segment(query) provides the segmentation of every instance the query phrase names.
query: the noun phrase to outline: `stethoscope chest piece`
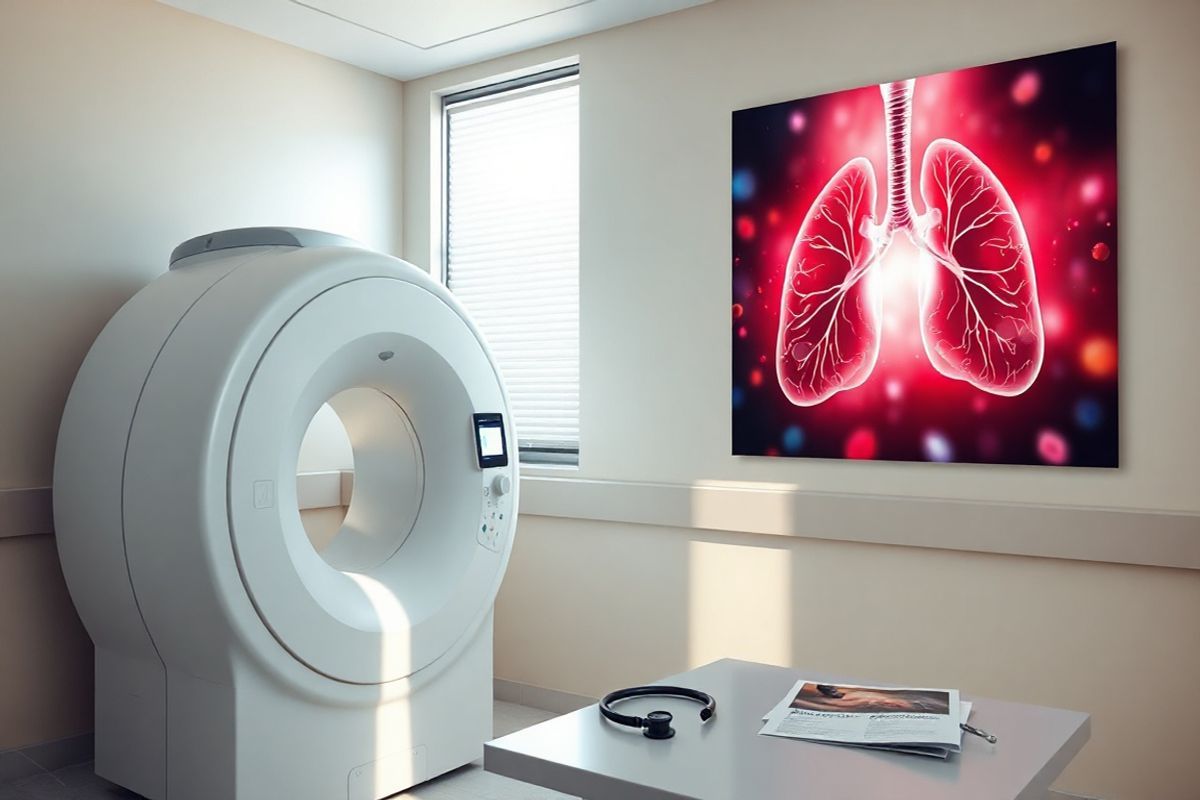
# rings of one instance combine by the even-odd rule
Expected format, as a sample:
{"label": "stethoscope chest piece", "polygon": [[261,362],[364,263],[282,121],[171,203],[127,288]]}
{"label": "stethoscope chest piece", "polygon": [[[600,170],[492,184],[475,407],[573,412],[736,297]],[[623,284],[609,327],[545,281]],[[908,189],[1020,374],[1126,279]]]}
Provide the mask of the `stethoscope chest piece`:
{"label": "stethoscope chest piece", "polygon": [[666,739],[671,738],[675,735],[675,731],[671,724],[673,717],[669,712],[659,710],[653,711],[646,715],[643,731],[644,736],[651,739]]}

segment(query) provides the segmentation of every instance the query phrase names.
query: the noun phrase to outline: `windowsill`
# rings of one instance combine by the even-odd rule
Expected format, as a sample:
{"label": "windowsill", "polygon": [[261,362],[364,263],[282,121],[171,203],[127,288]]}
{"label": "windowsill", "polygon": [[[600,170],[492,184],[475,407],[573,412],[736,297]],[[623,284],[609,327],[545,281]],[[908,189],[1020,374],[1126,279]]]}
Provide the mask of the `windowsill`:
{"label": "windowsill", "polygon": [[521,476],[540,477],[573,477],[579,472],[579,464],[530,463],[520,463],[519,468]]}

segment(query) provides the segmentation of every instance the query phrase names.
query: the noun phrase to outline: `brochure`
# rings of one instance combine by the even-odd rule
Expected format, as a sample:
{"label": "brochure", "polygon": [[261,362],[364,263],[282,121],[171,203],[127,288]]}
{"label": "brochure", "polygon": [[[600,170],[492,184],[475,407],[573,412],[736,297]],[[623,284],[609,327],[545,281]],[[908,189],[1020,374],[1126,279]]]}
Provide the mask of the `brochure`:
{"label": "brochure", "polygon": [[894,688],[822,683],[801,678],[781,702],[764,717],[765,724],[759,734],[835,744],[881,749],[945,758],[952,752],[960,752],[963,732],[958,725],[969,718],[971,703],[960,701],[958,690],[915,688]]}

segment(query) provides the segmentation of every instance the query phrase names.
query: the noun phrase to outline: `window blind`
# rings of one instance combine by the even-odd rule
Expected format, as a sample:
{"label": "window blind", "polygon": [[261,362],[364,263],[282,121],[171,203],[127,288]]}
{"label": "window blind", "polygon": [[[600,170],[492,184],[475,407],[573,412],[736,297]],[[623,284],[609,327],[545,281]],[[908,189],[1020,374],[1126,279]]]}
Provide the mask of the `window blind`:
{"label": "window blind", "polygon": [[550,80],[517,87],[499,85],[494,92],[473,91],[466,100],[445,99],[445,273],[447,285],[467,309],[488,342],[501,368],[509,393],[522,461],[578,463],[579,441],[579,88],[576,74],[558,74]]}

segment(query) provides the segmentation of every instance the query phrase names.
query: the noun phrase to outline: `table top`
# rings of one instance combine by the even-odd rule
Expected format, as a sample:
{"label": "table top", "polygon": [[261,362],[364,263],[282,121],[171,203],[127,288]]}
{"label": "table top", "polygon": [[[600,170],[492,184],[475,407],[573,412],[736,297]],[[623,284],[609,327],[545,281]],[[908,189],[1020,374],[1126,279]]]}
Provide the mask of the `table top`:
{"label": "table top", "polygon": [[697,688],[716,697],[717,717],[701,727],[698,703],[672,698],[637,698],[621,702],[622,713],[640,715],[659,708],[674,714],[675,738],[658,741],[647,739],[636,730],[608,724],[593,705],[485,744],[485,770],[592,800],[772,800],[862,800],[909,797],[925,800],[1042,800],[1048,787],[1090,738],[1089,716],[1084,713],[961,695],[975,704],[970,721],[998,737],[997,745],[965,734],[962,753],[945,760],[757,735],[764,717],[801,676],[827,683],[887,684],[727,659],[657,682]]}

